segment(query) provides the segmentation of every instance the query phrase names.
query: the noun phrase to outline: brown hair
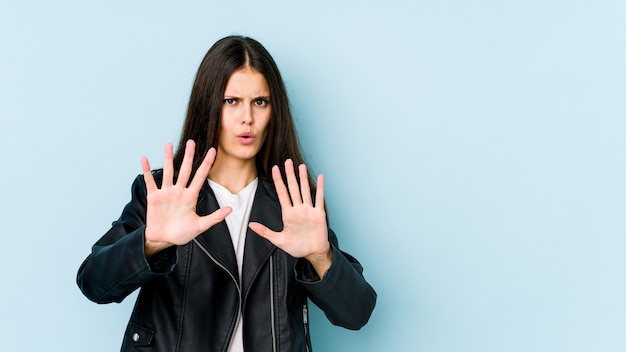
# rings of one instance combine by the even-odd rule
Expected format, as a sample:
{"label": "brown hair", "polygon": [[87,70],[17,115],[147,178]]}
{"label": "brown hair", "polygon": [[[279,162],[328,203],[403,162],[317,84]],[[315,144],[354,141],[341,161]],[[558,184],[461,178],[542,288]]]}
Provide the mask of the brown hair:
{"label": "brown hair", "polygon": [[[272,112],[264,144],[256,157],[257,171],[260,177],[271,177],[271,167],[277,164],[284,173],[284,161],[291,158],[296,166],[305,162],[301,152],[297,135],[291,112],[285,87],[277,65],[267,50],[257,40],[240,36],[229,36],[219,40],[209,49],[201,63],[196,76],[191,93],[186,117],[177,150],[174,156],[174,164],[177,171],[182,163],[186,141],[192,139],[197,143],[193,166],[194,171],[198,168],[204,156],[212,146],[217,148],[225,87],[233,72],[244,67],[250,67],[264,75],[270,88]],[[309,172],[309,183],[313,191],[316,185]]]}

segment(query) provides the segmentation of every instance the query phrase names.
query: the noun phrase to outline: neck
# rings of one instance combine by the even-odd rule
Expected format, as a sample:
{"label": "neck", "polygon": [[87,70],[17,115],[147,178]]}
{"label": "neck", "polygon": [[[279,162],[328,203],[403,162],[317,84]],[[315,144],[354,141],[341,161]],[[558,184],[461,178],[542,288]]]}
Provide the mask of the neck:
{"label": "neck", "polygon": [[233,194],[237,194],[257,177],[257,172],[255,159],[247,160],[236,160],[225,158],[216,158],[214,163],[210,170],[208,178],[213,181],[223,186]]}

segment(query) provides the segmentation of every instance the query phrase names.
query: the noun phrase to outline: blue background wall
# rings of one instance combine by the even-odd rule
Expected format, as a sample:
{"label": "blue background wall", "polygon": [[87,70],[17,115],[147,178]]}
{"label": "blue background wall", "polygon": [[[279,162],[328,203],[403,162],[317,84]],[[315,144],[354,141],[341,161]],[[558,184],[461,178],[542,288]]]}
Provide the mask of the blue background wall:
{"label": "blue background wall", "polygon": [[312,315],[316,351],[626,351],[626,157],[626,102],[626,1],[385,1],[302,2],[116,1],[0,1],[0,146],[3,154],[0,176],[2,238],[0,308],[0,351],[117,351],[134,296],[120,305],[95,305],[81,295],[74,282],[77,267],[128,200],[131,180],[140,172],[140,156],[146,155],[159,164],[163,143],[177,140],[194,74],[205,51],[217,39],[230,33],[251,35],[264,43],[277,60],[289,89],[301,137],[312,168],[326,174],[331,221],[344,247],[363,261],[366,276],[379,293],[379,302],[369,325],[356,333],[331,326],[317,309]]}

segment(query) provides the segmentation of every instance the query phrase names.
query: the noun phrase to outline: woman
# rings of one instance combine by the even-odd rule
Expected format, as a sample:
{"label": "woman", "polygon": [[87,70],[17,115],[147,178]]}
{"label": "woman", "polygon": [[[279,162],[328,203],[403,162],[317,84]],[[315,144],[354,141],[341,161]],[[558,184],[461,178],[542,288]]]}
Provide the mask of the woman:
{"label": "woman", "polygon": [[308,174],[301,155],[284,85],[276,64],[264,47],[251,38],[231,36],[220,40],[208,51],[199,68],[192,91],[180,143],[175,155],[171,144],[165,145],[164,168],[153,172],[146,157],[142,158],[143,175],[137,177],[132,187],[132,198],[110,230],[92,247],[92,252],[79,269],[76,282],[87,298],[99,303],[119,302],[136,289],[140,291],[122,343],[122,351],[311,351],[308,325],[307,298],[320,307],[332,323],[351,329],[359,329],[369,320],[377,295],[362,276],[362,268],[356,259],[338,249],[336,235],[328,228],[324,205],[324,179],[320,174],[316,185]]}

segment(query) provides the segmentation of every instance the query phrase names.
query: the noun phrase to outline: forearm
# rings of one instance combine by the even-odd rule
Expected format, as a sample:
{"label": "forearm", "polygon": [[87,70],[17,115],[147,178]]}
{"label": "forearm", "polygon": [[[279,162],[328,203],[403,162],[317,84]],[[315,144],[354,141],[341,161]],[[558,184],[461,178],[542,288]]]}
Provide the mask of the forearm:
{"label": "forearm", "polygon": [[[94,302],[102,303],[119,302],[136,289],[145,283],[151,281],[163,273],[153,271],[144,253],[143,227],[125,235],[114,243],[105,246],[95,245],[92,250],[92,254],[87,258],[78,271],[77,283],[84,295]],[[175,256],[169,265],[159,264],[165,272],[170,271],[175,261]]]}
{"label": "forearm", "polygon": [[359,329],[367,323],[375,305],[377,295],[372,287],[368,284],[362,275],[362,268],[357,261],[343,253],[333,246],[332,251],[332,263],[328,270],[321,276],[317,273],[317,269],[307,263],[300,261],[296,268],[296,277],[308,291],[310,299],[323,310],[332,323],[350,329]]}

